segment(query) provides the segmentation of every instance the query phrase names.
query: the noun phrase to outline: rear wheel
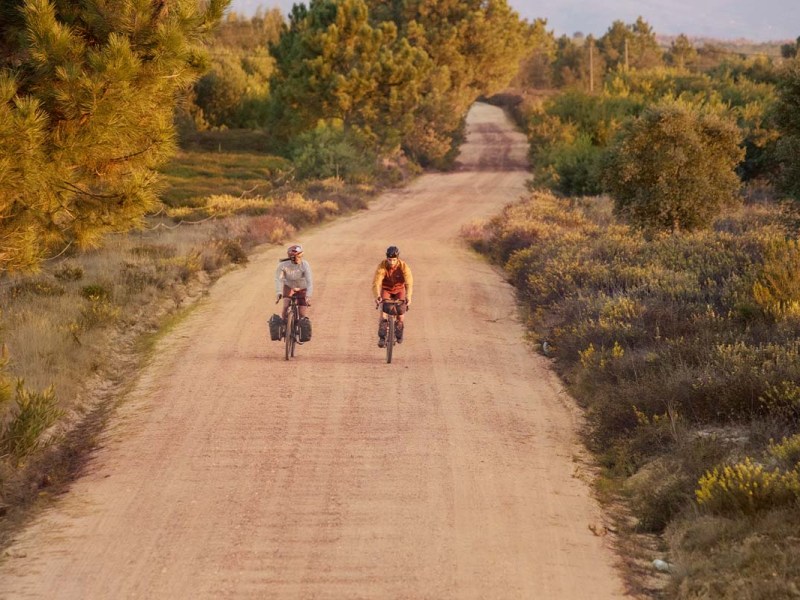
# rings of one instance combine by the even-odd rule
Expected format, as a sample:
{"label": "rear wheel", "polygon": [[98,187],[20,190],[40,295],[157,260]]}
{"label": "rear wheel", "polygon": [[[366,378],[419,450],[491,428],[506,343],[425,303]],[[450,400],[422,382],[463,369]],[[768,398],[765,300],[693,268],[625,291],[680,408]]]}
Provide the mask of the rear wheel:
{"label": "rear wheel", "polygon": [[291,356],[294,357],[297,342],[300,336],[300,328],[299,317],[297,313],[297,309],[295,309],[294,320],[294,329],[292,338],[291,351]]}

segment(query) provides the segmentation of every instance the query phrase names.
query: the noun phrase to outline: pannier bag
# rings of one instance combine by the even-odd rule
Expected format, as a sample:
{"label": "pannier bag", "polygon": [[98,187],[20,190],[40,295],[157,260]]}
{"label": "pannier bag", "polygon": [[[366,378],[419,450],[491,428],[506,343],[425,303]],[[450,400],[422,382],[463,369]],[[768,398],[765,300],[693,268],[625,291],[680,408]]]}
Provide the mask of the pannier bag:
{"label": "pannier bag", "polygon": [[276,341],[280,340],[280,332],[282,324],[282,319],[278,314],[273,314],[268,321],[269,325],[270,337],[272,341]]}
{"label": "pannier bag", "polygon": [[300,342],[306,342],[310,340],[312,332],[311,323],[310,319],[308,317],[304,317],[299,320],[300,332]]}
{"label": "pannier bag", "polygon": [[388,303],[384,302],[382,306],[382,311],[386,314],[398,316],[404,314],[406,306],[405,303],[396,304]]}

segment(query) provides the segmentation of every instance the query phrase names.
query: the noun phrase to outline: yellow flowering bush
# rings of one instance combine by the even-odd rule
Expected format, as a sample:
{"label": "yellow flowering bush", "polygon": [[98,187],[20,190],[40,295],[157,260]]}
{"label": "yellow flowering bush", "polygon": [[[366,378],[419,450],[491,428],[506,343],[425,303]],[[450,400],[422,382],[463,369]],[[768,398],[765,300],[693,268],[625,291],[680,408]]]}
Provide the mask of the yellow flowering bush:
{"label": "yellow flowering bush", "polygon": [[246,214],[253,215],[262,214],[267,211],[272,203],[270,200],[262,197],[245,198],[225,194],[221,195],[213,195],[207,198],[205,202],[205,212],[210,216],[219,217],[240,214]]}
{"label": "yellow flowering bush", "polygon": [[765,313],[778,320],[786,318],[800,316],[800,241],[792,239],[778,239],[769,246],[766,254],[762,271],[758,280],[753,284],[753,295],[757,303]]}
{"label": "yellow flowering bush", "polygon": [[800,462],[800,434],[796,434],[788,438],[784,437],[778,444],[771,440],[768,450],[769,455],[785,464],[796,468]]}
{"label": "yellow flowering bush", "polygon": [[707,471],[700,479],[695,494],[698,504],[711,512],[727,514],[736,513],[754,514],[760,510],[783,506],[800,498],[800,473],[795,469],[784,471],[777,468],[770,471],[746,457],[742,462]]}

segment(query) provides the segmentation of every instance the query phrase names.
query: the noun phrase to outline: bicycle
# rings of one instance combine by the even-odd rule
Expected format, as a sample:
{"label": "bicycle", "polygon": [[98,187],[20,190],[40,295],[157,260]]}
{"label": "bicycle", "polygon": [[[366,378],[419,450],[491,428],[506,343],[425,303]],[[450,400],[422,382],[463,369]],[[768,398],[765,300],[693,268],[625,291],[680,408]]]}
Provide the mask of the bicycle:
{"label": "bicycle", "polygon": [[[295,296],[287,296],[290,302],[287,312],[286,322],[284,326],[283,333],[285,344],[285,360],[288,360],[295,355],[295,348],[301,336],[300,325],[299,305]],[[282,298],[279,298],[276,303],[280,302]]]}
{"label": "bicycle", "polygon": [[387,315],[388,325],[386,336],[386,342],[385,346],[386,354],[386,363],[392,363],[393,347],[396,341],[396,319],[398,314],[402,314],[400,311],[400,306],[406,304],[406,300],[395,300],[385,299],[376,304],[376,309],[381,308],[383,313]]}

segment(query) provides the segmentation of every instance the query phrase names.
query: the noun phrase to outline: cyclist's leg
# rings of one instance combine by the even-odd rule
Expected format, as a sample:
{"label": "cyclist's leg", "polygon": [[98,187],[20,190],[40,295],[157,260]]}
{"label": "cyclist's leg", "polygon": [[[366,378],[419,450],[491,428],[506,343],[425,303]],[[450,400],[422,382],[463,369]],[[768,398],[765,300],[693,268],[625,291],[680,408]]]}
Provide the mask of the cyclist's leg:
{"label": "cyclist's leg", "polygon": [[[400,307],[400,311],[398,313],[395,326],[395,331],[396,339],[397,343],[402,343],[403,339],[404,325],[404,312],[403,307]],[[406,296],[404,289],[396,294],[392,295],[393,299],[400,300],[405,300]]]}
{"label": "cyclist's leg", "polygon": [[302,342],[310,341],[312,329],[309,317],[307,316],[309,308],[306,297],[306,290],[304,289],[296,293],[295,296],[297,298],[299,318],[299,322],[301,333],[300,338]]}
{"label": "cyclist's leg", "polygon": [[[388,330],[388,315],[382,311],[381,312],[379,318],[378,336],[379,338],[378,342],[378,346],[382,348],[385,346],[386,338]],[[391,294],[385,290],[381,290],[381,298],[385,300],[391,298]]]}
{"label": "cyclist's leg", "polygon": [[389,324],[388,320],[388,316],[382,313],[379,319],[378,334],[378,346],[382,348],[385,346],[386,338]]}
{"label": "cyclist's leg", "polygon": [[284,284],[283,291],[283,305],[282,316],[284,324],[286,323],[287,319],[289,306],[290,302],[289,298],[292,294],[291,288]]}
{"label": "cyclist's leg", "polygon": [[296,296],[299,312],[300,318],[303,318],[307,316],[308,307],[307,303],[306,294],[306,290],[302,289],[294,293],[295,298]]}

